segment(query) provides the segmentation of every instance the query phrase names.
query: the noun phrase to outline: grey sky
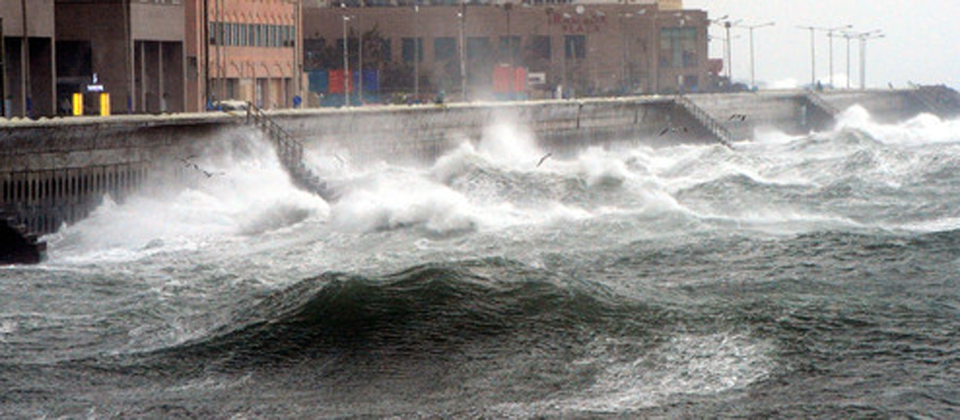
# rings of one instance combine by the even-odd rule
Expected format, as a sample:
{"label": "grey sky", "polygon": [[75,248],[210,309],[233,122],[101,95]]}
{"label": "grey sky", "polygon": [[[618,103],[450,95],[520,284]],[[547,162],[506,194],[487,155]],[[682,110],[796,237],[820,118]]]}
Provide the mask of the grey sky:
{"label": "grey sky", "polygon": [[[728,15],[734,20],[742,19],[744,24],[759,24],[774,20],[777,26],[755,30],[757,81],[780,83],[792,80],[804,85],[811,81],[810,31],[800,30],[796,26],[836,27],[851,23],[856,31],[883,30],[886,38],[869,41],[867,45],[867,86],[884,87],[890,82],[897,86],[903,86],[909,81],[926,84],[941,83],[960,89],[960,0],[685,0],[684,8],[706,9],[712,19]],[[746,29],[733,29],[733,79],[748,81],[750,76],[749,33]],[[826,81],[829,74],[829,41],[825,32],[816,34],[817,78]],[[834,39],[834,75],[842,75],[846,69],[846,40]],[[851,71],[854,85],[859,86],[859,43],[854,40],[851,44]],[[722,40],[714,38],[710,45],[711,57],[722,58]],[[710,29],[713,36],[724,36],[723,29],[715,25]]]}

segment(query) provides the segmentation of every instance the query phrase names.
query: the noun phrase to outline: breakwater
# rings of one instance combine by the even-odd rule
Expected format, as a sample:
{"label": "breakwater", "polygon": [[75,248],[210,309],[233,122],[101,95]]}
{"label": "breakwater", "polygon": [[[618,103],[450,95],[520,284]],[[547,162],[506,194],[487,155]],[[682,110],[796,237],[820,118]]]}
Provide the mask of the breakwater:
{"label": "breakwater", "polygon": [[[286,110],[268,113],[269,117],[308,150],[318,153],[347,153],[356,162],[383,160],[394,162],[429,162],[461,142],[479,139],[484,130],[501,121],[528,129],[543,147],[559,154],[585,147],[628,142],[658,146],[682,143],[729,143],[751,138],[756,129],[769,128],[795,135],[829,128],[839,111],[859,104],[880,120],[897,121],[927,112],[950,118],[960,110],[955,92],[941,87],[902,90],[815,93],[807,91],[691,95],[682,98],[661,96],[530,102],[370,107],[347,109]],[[156,175],[196,176],[184,158],[206,153],[213,143],[229,142],[230,136],[261,135],[244,110],[222,113],[13,121],[0,125],[0,209],[33,234],[48,233],[86,216],[107,195],[118,201],[142,188]]]}

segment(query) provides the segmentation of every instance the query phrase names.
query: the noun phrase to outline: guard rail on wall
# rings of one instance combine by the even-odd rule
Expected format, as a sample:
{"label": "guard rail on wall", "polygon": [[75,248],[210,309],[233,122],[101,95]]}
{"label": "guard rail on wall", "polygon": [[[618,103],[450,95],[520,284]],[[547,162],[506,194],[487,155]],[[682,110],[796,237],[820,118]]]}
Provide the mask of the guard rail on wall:
{"label": "guard rail on wall", "polygon": [[720,143],[728,147],[732,147],[732,135],[729,130],[717,121],[705,111],[685,96],[679,96],[675,98],[675,103],[682,107],[697,121],[712,134],[715,136]]}

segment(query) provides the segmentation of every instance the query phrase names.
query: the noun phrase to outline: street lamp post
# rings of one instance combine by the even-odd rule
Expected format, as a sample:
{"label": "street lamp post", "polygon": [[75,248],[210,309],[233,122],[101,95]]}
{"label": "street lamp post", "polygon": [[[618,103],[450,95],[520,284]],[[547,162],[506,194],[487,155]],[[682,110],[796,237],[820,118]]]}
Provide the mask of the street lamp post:
{"label": "street lamp post", "polygon": [[629,47],[627,41],[625,26],[625,20],[633,17],[633,13],[626,13],[622,12],[619,14],[622,49],[621,62],[621,81],[622,89],[621,93],[624,94],[631,90],[631,77],[629,67]]}
{"label": "street lamp post", "polygon": [[732,65],[731,42],[731,36],[730,31],[733,26],[740,21],[733,22],[729,20],[728,15],[725,15],[717,19],[712,20],[711,22],[719,25],[725,29],[726,36],[724,38],[723,53],[725,64],[725,71],[728,83],[732,87]]}
{"label": "street lamp post", "polygon": [[866,60],[867,40],[883,38],[886,36],[877,30],[874,31],[858,34],[858,38],[860,41],[860,84],[861,82],[860,90],[866,90]]}
{"label": "street lamp post", "polygon": [[420,36],[419,13],[419,5],[415,4],[414,7],[415,16],[416,36],[414,40],[414,84],[415,102],[419,102],[419,69],[420,47]]}
{"label": "street lamp post", "polygon": [[[562,40],[564,47],[563,53],[561,55],[561,82],[560,99],[564,99],[567,85],[566,57],[569,51],[569,48],[566,36],[564,34]],[[563,12],[562,18],[565,22],[573,18],[568,14]]]}
{"label": "street lamp post", "polygon": [[466,87],[467,83],[466,74],[466,57],[465,34],[465,3],[461,0],[460,6],[460,10],[457,15],[459,27],[459,49],[461,96],[463,102],[466,102],[467,98],[467,94]]}
{"label": "street lamp post", "polygon": [[851,89],[851,80],[852,76],[851,71],[851,39],[853,38],[853,34],[846,33],[843,35],[846,41],[846,79],[847,77],[846,86],[847,90]]}
{"label": "street lamp post", "polygon": [[350,20],[350,16],[345,15],[342,17],[343,21],[343,57],[344,77],[343,86],[344,84],[345,102],[345,106],[350,106],[349,80],[351,76],[350,74],[348,56],[349,52],[348,48],[347,27],[348,21]]}
{"label": "street lamp post", "polygon": [[365,0],[360,0],[360,12],[357,17],[358,43],[358,98],[361,104],[364,104],[364,88],[363,65],[363,28],[362,23],[363,9],[365,6]]}
{"label": "street lamp post", "polygon": [[818,28],[811,26],[798,26],[799,29],[810,30],[811,60],[811,89],[816,85],[816,66],[815,43],[815,32]]}
{"label": "street lamp post", "polygon": [[756,87],[755,74],[755,57],[754,50],[755,52],[754,35],[754,30],[766,27],[774,26],[776,22],[769,22],[764,24],[754,25],[746,25],[740,26],[749,30],[750,46],[750,55],[751,77],[751,86],[755,88]]}
{"label": "street lamp post", "polygon": [[851,29],[853,25],[845,25],[840,27],[830,28],[826,29],[828,35],[829,41],[829,65],[830,73],[829,78],[831,88],[835,87],[834,86],[833,55],[833,33],[837,31],[847,29]]}

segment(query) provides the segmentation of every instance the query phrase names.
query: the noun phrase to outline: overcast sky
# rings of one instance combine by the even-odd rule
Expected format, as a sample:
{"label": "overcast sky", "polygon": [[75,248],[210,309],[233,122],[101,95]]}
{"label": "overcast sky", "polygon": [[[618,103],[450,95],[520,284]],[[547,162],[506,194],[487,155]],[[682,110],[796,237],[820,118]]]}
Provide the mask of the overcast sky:
{"label": "overcast sky", "polygon": [[[854,31],[869,31],[882,28],[885,38],[867,42],[867,86],[886,87],[888,83],[903,87],[908,81],[926,84],[944,83],[954,88],[960,88],[960,0],[684,0],[684,8],[706,10],[712,19],[726,15],[749,26],[774,21],[776,26],[754,30],[757,81],[780,85],[793,83],[808,84],[811,79],[810,32],[797,26],[836,27],[851,24]],[[735,80],[750,81],[749,30],[732,29],[733,75]],[[826,82],[829,77],[829,40],[825,33],[816,32],[816,58],[817,78]],[[842,78],[846,70],[846,40],[834,39],[834,64],[835,84],[843,86]],[[859,42],[853,41],[851,45],[851,62],[852,84],[859,87]],[[723,57],[722,39],[714,38],[710,45],[711,58]],[[714,24],[709,32],[715,37],[723,37],[726,31]]]}

